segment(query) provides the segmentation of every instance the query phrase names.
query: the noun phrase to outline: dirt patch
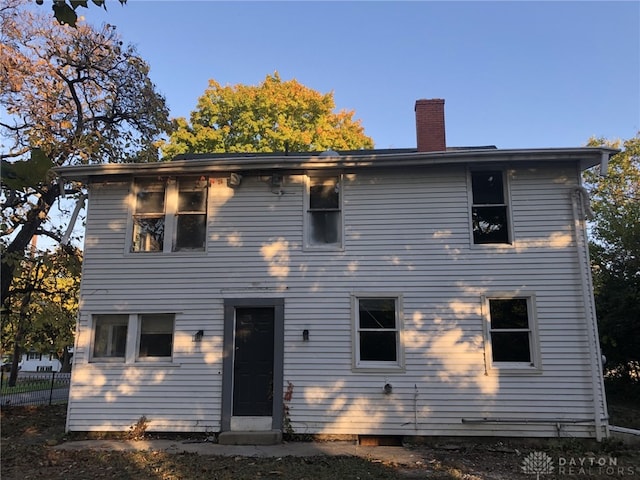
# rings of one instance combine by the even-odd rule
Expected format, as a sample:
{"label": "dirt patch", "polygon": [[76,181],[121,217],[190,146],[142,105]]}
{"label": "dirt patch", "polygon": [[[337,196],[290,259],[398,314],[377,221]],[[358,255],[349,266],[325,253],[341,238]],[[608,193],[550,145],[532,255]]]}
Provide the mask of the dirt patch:
{"label": "dirt patch", "polygon": [[[189,453],[101,451],[86,450],[74,451],[54,450],[52,446],[68,439],[64,432],[66,405],[48,407],[15,407],[2,409],[2,450],[1,475],[3,479],[141,479],[158,480],[197,479],[258,479],[262,478],[323,480],[355,479],[516,480],[534,480],[539,472],[542,480],[565,478],[597,480],[620,478],[640,478],[640,452],[613,439],[599,444],[572,439],[538,441],[534,443],[516,440],[451,440],[421,445],[404,445],[405,449],[412,453],[412,462],[341,456],[325,456],[265,458],[208,456]],[[608,468],[611,461],[616,461],[615,470]],[[549,464],[539,463],[539,459],[548,460]],[[528,474],[522,470],[529,464]],[[600,469],[601,461],[608,464]]]}

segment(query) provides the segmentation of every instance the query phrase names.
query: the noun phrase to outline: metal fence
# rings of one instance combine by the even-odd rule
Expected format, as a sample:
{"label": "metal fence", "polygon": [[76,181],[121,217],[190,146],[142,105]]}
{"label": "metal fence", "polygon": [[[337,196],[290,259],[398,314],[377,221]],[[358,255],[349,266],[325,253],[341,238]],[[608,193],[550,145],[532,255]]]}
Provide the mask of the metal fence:
{"label": "metal fence", "polygon": [[9,380],[10,374],[7,372],[0,372],[0,406],[9,406],[48,405],[68,402],[71,373],[41,372],[19,372],[15,386],[9,386]]}

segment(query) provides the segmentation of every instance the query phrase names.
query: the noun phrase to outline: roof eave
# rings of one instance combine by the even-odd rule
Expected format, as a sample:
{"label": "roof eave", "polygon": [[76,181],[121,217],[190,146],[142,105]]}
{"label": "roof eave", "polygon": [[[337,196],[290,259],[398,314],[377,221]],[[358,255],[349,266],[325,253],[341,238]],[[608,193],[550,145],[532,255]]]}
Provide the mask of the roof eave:
{"label": "roof eave", "polygon": [[413,152],[409,153],[344,155],[333,157],[325,157],[316,155],[276,156],[263,157],[257,154],[240,157],[187,159],[168,162],[103,164],[57,167],[53,169],[56,174],[68,180],[87,181],[92,177],[117,176],[127,176],[198,174],[234,171],[238,172],[259,171],[299,171],[341,169],[388,168],[411,167],[474,163],[478,164],[565,161],[577,161],[582,170],[602,163],[603,159],[620,151],[605,147],[582,147],[575,148],[521,149],[489,150],[459,150],[439,152]]}

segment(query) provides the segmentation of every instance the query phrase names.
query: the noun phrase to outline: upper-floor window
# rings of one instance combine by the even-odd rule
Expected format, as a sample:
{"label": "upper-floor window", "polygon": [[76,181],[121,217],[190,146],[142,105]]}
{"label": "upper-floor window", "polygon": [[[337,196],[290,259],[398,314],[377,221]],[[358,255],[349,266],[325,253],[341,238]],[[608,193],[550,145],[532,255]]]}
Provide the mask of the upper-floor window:
{"label": "upper-floor window", "polygon": [[474,244],[506,244],[511,243],[509,231],[509,219],[507,197],[503,171],[471,171],[472,203],[472,227]]}
{"label": "upper-floor window", "polygon": [[371,296],[355,296],[354,301],[354,330],[355,334],[354,341],[354,368],[359,369],[398,369],[403,367],[401,336],[401,322],[399,297]]}
{"label": "upper-floor window", "polygon": [[340,184],[341,177],[337,175],[331,176],[308,176],[308,185],[306,199],[306,244],[310,247],[342,247],[342,204]]}
{"label": "upper-floor window", "polygon": [[135,203],[134,207],[131,250],[135,252],[151,252],[197,250],[204,250],[206,237],[207,181],[204,177],[186,177],[177,179],[171,179],[161,183],[155,180],[139,179],[135,181]]}
{"label": "upper-floor window", "polygon": [[495,368],[524,368],[529,369],[538,365],[537,341],[534,313],[533,296],[526,296],[495,295],[485,298],[486,324],[486,345],[491,366]]}

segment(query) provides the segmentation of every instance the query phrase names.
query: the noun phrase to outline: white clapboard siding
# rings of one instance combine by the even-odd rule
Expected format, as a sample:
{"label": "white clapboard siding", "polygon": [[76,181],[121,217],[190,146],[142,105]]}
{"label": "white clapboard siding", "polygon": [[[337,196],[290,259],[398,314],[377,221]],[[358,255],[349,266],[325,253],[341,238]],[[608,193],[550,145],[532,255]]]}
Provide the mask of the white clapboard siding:
{"label": "white clapboard siding", "polygon": [[[125,430],[145,415],[152,430],[189,431],[219,431],[221,427],[223,298],[285,298],[284,389],[293,389],[287,405],[290,423],[295,433],[429,435],[594,436],[593,418],[605,412],[594,412],[588,340],[570,194],[579,177],[574,165],[514,169],[509,172],[510,208],[515,240],[513,245],[475,246],[471,244],[467,174],[465,166],[394,170],[382,174],[363,171],[343,176],[344,249],[337,252],[304,249],[303,178],[299,175],[286,176],[282,195],[275,195],[261,178],[245,176],[240,187],[232,190],[221,180],[211,180],[206,252],[148,254],[127,252],[129,183],[97,185],[91,187],[87,223],[81,309],[68,417],[69,430]],[[521,292],[535,295],[541,371],[534,374],[497,373],[485,368],[481,296],[493,292]],[[176,313],[174,356],[168,365],[90,363],[92,313],[144,313],[149,311]],[[352,370],[353,324],[350,297],[358,292],[402,296],[404,371],[372,373]],[[464,423],[478,418],[521,420],[513,423]],[[200,328],[206,332],[202,343],[196,345],[190,338]],[[394,385],[391,395],[382,393],[386,382]],[[310,332],[309,342],[301,341],[304,329]]]}

